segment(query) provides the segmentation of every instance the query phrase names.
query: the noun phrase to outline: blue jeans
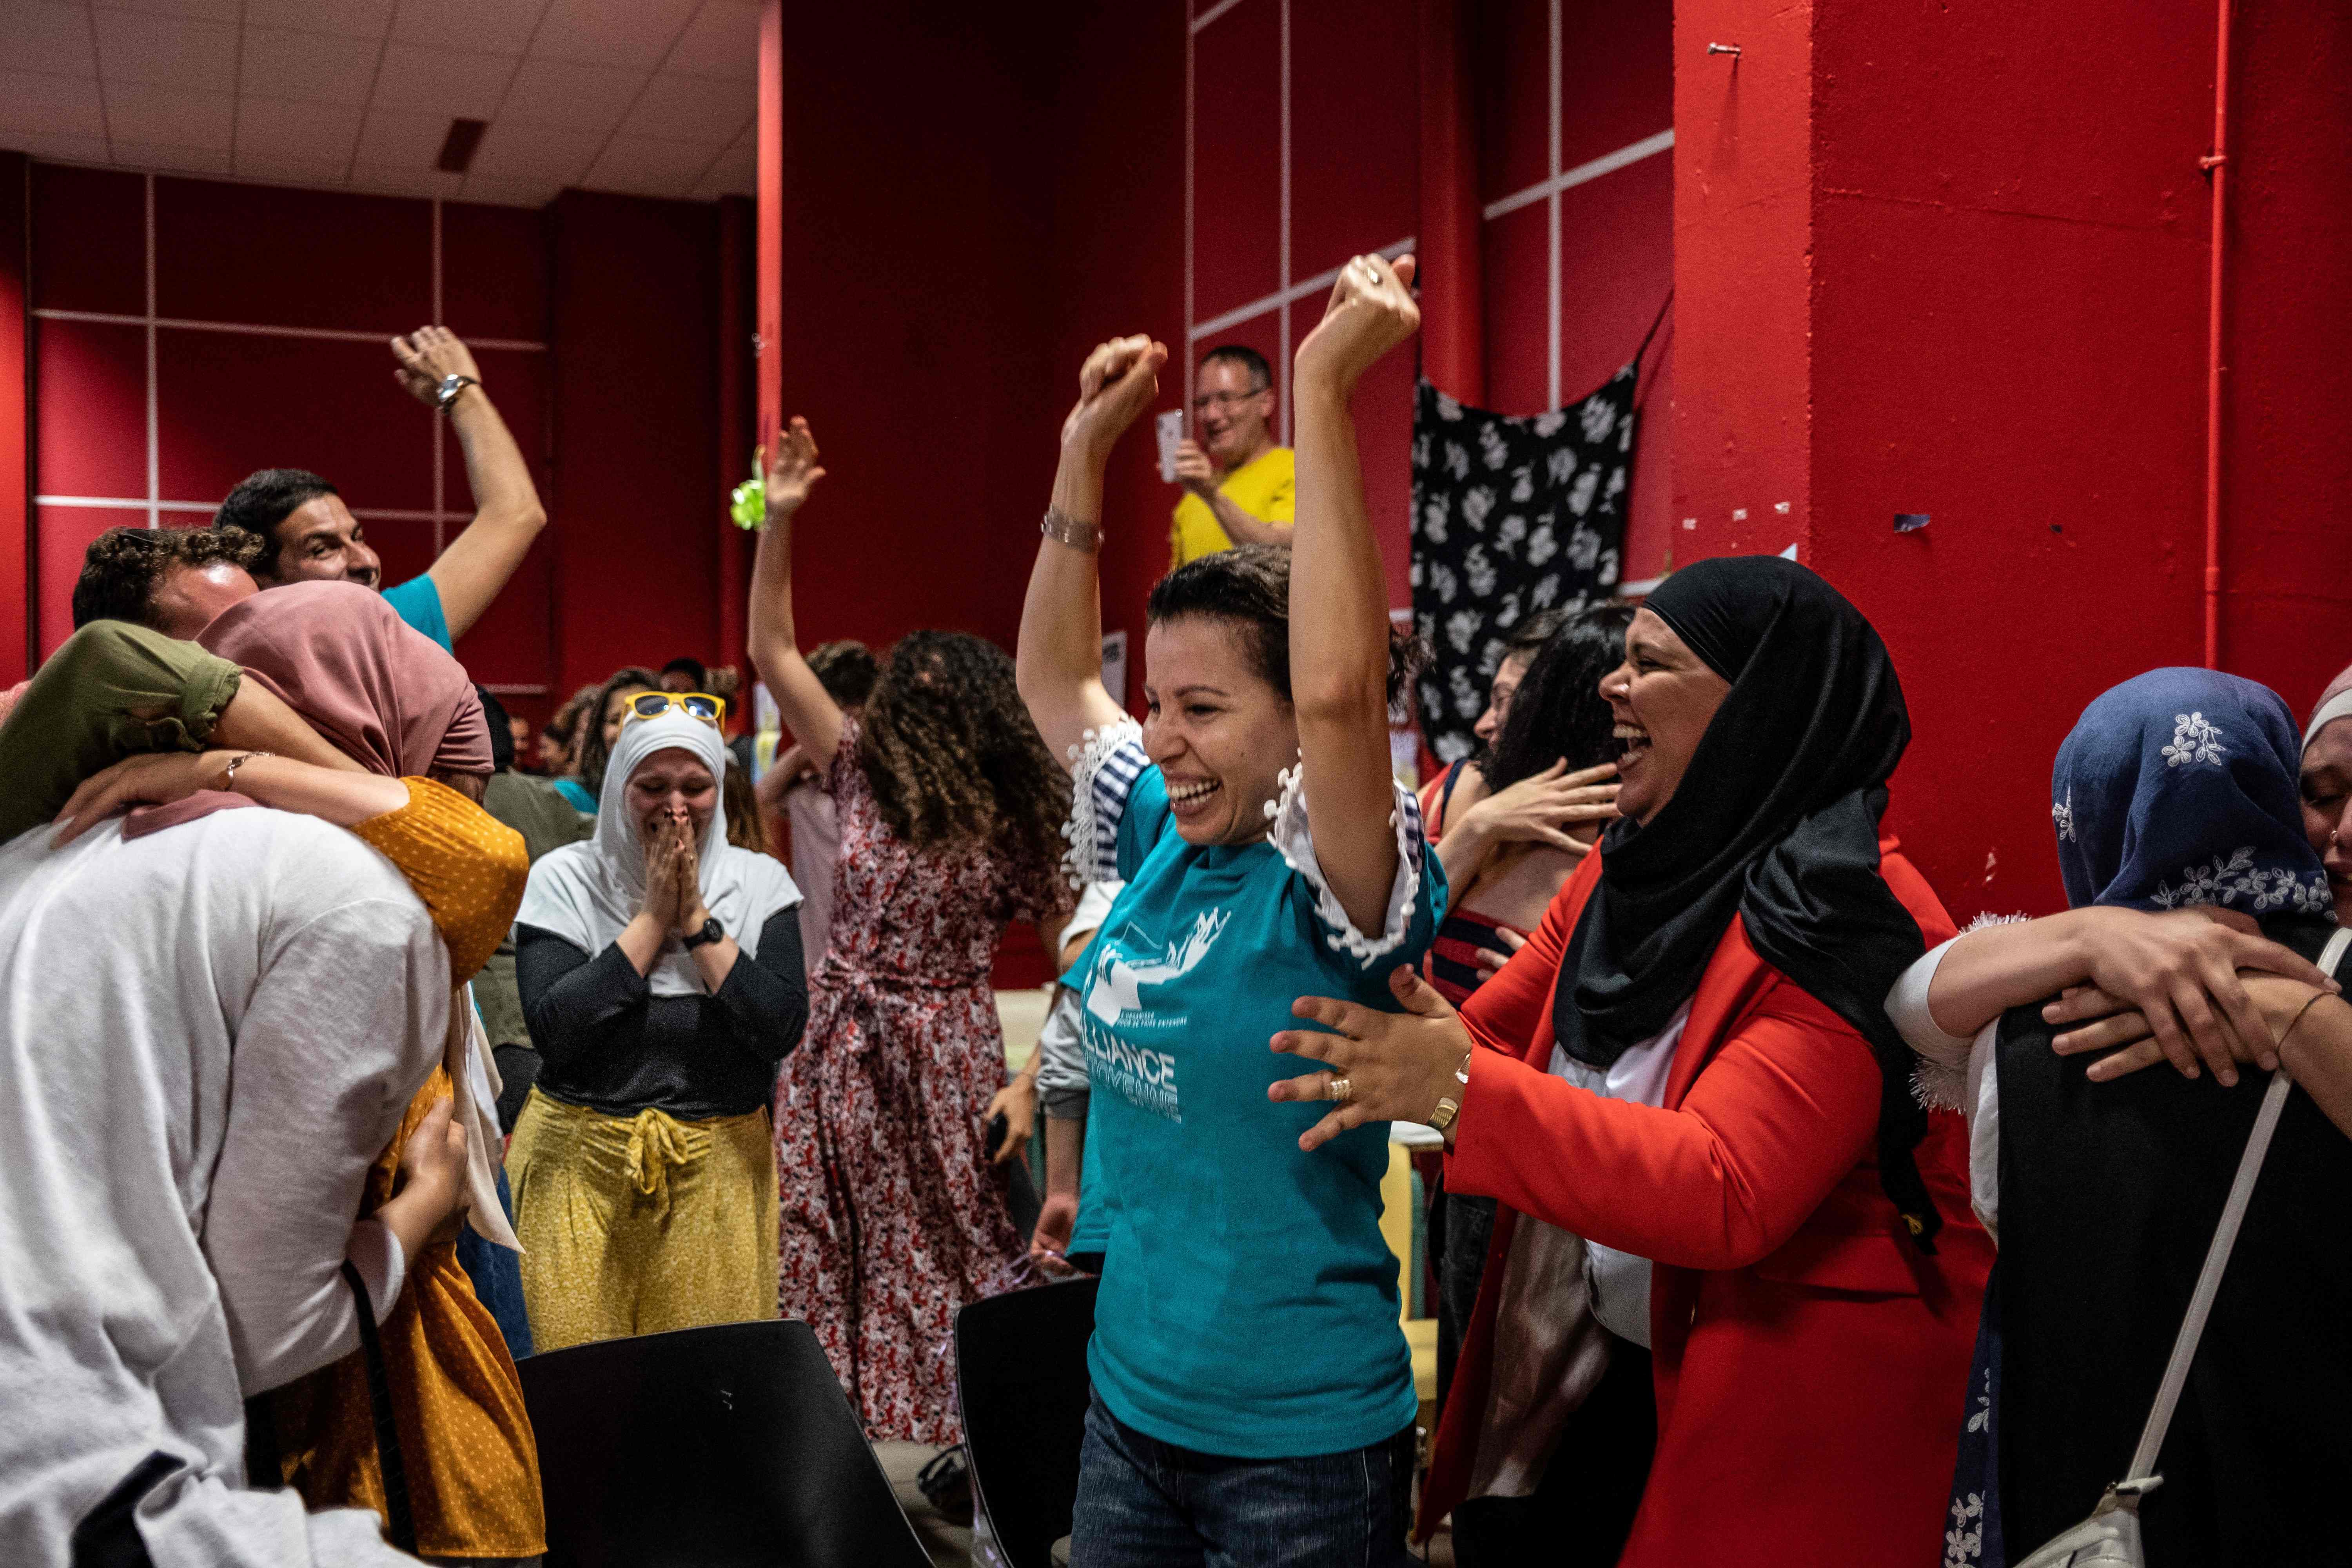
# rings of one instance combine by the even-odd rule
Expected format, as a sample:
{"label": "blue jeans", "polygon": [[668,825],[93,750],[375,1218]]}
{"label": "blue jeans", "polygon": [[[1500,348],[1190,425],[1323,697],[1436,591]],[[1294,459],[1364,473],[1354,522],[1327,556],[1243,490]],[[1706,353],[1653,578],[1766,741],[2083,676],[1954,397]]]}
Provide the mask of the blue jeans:
{"label": "blue jeans", "polygon": [[[478,1299],[491,1314],[506,1340],[511,1356],[516,1362],[532,1355],[534,1348],[523,1298],[518,1255],[484,1240],[468,1226],[461,1230],[456,1245],[457,1258],[468,1276]],[[512,1201],[508,1179],[502,1165],[493,1164],[497,1193],[511,1226]]]}
{"label": "blue jeans", "polygon": [[1261,1459],[1217,1457],[1160,1442],[1120,1424],[1096,1395],[1087,1413],[1073,1531],[1072,1568],[1391,1568],[1412,1562],[1404,1547],[1411,1519],[1414,1454],[1413,1427],[1364,1448],[1308,1457]]}

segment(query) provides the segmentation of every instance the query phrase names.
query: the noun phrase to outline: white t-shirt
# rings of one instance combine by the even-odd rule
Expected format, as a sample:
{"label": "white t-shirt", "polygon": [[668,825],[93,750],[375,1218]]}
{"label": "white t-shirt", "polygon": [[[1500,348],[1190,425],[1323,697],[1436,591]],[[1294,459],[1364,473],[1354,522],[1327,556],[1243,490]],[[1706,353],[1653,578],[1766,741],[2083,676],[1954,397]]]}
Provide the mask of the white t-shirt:
{"label": "white t-shirt", "polygon": [[[53,852],[44,826],[0,847],[0,1563],[66,1563],[74,1523],[157,1450],[183,1467],[151,1490],[135,1517],[157,1565],[398,1563],[370,1513],[347,1510],[307,1517],[293,1492],[244,1492],[242,1399],[339,1359],[358,1343],[354,1308],[341,1274],[367,1173],[441,1055],[450,998],[446,953],[423,906],[388,861],[348,833],[313,819],[252,808],[222,813],[127,843],[112,822]],[[374,1231],[382,1289],[397,1290],[397,1257],[380,1226]]]}

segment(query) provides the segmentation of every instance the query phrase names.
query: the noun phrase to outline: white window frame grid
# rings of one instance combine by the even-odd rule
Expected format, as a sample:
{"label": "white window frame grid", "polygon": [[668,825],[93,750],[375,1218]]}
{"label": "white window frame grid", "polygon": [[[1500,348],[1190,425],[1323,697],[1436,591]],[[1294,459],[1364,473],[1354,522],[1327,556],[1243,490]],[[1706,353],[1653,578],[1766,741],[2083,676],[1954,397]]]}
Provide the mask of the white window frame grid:
{"label": "white window frame grid", "polygon": [[[35,494],[35,506],[140,511],[146,527],[161,527],[163,513],[214,512],[219,502],[165,499],[160,493],[159,331],[165,329],[247,336],[383,343],[390,334],[374,331],[312,328],[161,317],[158,312],[155,174],[143,174],[144,312],[138,315],[41,307],[30,312],[37,320],[138,327],[144,334],[145,494],[140,497]],[[450,523],[468,521],[471,513],[451,510],[446,500],[446,420],[433,422],[432,474],[434,506],[428,509],[352,508],[352,515],[361,520],[431,522],[434,529],[434,558],[446,550]],[[427,197],[430,212],[430,293],[432,320],[443,317],[443,201]],[[468,337],[470,347],[487,350],[545,353],[548,345],[540,341]]]}

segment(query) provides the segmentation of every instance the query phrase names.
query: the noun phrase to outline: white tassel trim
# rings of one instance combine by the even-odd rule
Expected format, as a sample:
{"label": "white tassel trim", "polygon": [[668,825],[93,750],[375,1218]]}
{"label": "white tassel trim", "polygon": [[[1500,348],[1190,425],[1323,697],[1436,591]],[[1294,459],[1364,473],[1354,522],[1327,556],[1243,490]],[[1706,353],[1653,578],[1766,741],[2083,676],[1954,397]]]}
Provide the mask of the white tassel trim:
{"label": "white tassel trim", "polygon": [[1116,877],[1116,868],[1103,868],[1095,836],[1097,821],[1093,785],[1096,775],[1113,752],[1130,741],[1140,741],[1141,726],[1129,717],[1083,732],[1080,744],[1067,749],[1074,787],[1070,816],[1061,830],[1069,846],[1062,858],[1066,877],[1072,889],[1083,889],[1088,883]]}
{"label": "white tassel trim", "polygon": [[1316,891],[1318,917],[1327,928],[1326,942],[1333,951],[1345,952],[1365,966],[1403,945],[1422,885],[1421,848],[1407,833],[1402,807],[1391,811],[1389,820],[1396,834],[1399,865],[1391,889],[1384,928],[1376,938],[1358,931],[1328,884],[1315,855],[1303,792],[1303,763],[1278,774],[1279,795],[1265,809],[1274,821],[1266,837],[1294,871],[1305,878]]}

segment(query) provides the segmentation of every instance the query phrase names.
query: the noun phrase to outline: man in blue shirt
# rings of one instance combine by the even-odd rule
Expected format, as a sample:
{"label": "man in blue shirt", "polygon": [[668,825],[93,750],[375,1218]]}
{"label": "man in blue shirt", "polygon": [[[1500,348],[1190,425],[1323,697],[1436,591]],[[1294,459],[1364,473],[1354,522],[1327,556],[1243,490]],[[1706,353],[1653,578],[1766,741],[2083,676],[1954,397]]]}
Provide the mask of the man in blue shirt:
{"label": "man in blue shirt", "polygon": [[[447,650],[486,611],[521,562],[546,520],[525,458],[482,384],[476,361],[461,342],[445,328],[429,326],[391,341],[401,383],[412,395],[449,419],[458,440],[478,511],[425,574],[384,591],[384,597],[404,622]],[[263,587],[312,579],[347,580],[375,587],[380,574],[380,561],[332,483],[309,469],[268,468],[251,475],[232,490],[215,516],[214,526],[259,535],[267,548],[253,574]]]}

